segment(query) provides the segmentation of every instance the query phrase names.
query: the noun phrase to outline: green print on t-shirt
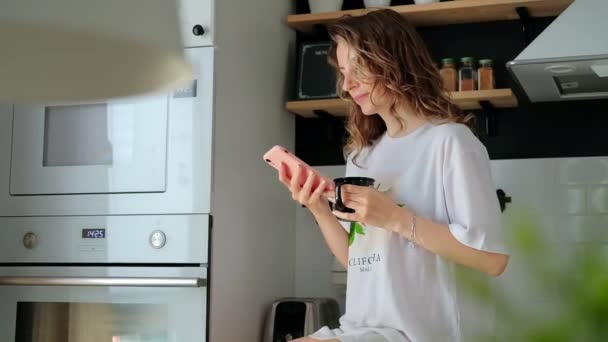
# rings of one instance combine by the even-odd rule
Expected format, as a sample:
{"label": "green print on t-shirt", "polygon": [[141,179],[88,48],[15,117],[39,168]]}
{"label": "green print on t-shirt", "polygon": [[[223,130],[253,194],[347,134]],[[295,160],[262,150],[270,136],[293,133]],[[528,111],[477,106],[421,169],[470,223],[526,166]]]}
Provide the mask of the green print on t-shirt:
{"label": "green print on t-shirt", "polygon": [[365,235],[364,229],[363,229],[362,225],[358,222],[351,222],[350,225],[350,229],[348,239],[348,243],[350,247],[354,242],[356,234]]}

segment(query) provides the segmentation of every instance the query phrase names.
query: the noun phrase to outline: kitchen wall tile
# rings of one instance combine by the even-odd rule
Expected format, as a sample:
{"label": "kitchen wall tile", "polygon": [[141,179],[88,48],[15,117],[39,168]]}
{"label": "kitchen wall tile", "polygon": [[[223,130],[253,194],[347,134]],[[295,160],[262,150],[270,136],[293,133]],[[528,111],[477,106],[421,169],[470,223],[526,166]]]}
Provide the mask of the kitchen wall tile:
{"label": "kitchen wall tile", "polygon": [[[507,269],[502,275],[494,280],[494,286],[498,294],[512,305],[519,307],[525,307],[531,302],[537,300],[555,300],[558,292],[555,284],[548,282],[546,277],[542,276],[544,267],[539,267],[538,264],[546,264],[544,259],[549,259],[550,254],[536,256],[534,261],[529,257],[521,255],[511,255]],[[537,260],[540,258],[545,258],[542,260]]]}
{"label": "kitchen wall tile", "polygon": [[511,203],[507,203],[505,213],[516,210],[523,210],[527,208],[536,212],[540,215],[550,215],[562,212],[565,205],[567,196],[562,189],[555,186],[555,183],[550,183],[546,180],[539,179],[536,184],[514,183],[503,184],[499,187],[504,190],[507,196],[511,197]]}
{"label": "kitchen wall tile", "polygon": [[530,207],[520,207],[516,204],[503,213],[503,229],[506,242],[509,248],[515,252],[520,252],[521,244],[521,235],[525,229],[529,229],[533,234],[538,236],[538,239],[546,244],[551,244],[559,242],[562,238],[560,235],[566,229],[562,223],[563,219],[562,215],[556,215],[546,211],[543,212]]}
{"label": "kitchen wall tile", "polygon": [[557,199],[559,204],[559,212],[570,214],[585,214],[587,205],[586,187],[578,185],[576,186],[566,186],[562,187]]}
{"label": "kitchen wall tile", "polygon": [[[498,308],[498,312],[496,322],[496,336],[499,336],[498,341],[523,341],[530,340],[530,330],[523,330],[527,327],[534,327],[543,326],[547,323],[551,324],[551,321],[558,317],[562,317],[563,308],[559,304],[554,301],[543,299],[536,299],[522,304],[524,306],[516,307],[511,303],[507,304],[507,307],[513,310],[511,314],[505,314],[505,308]],[[493,338],[487,341],[494,341]]]}
{"label": "kitchen wall tile", "polygon": [[595,256],[604,260],[608,260],[608,243],[588,243],[580,242],[582,243],[577,243],[575,247],[579,257],[580,256],[590,253],[591,251]]}
{"label": "kitchen wall tile", "polygon": [[590,213],[601,214],[608,214],[608,186],[590,186],[589,195],[589,207]]}
{"label": "kitchen wall tile", "polygon": [[608,158],[604,157],[591,157],[587,158],[571,158],[559,160],[558,165],[558,173],[560,183],[565,184],[608,184]]}
{"label": "kitchen wall tile", "polygon": [[544,182],[553,183],[557,181],[556,164],[556,159],[534,159],[532,160],[491,160],[490,163],[493,177],[498,186],[503,183],[510,184],[536,184],[540,179]]}
{"label": "kitchen wall tile", "polygon": [[579,216],[576,215],[564,217],[564,231],[570,234],[570,240],[577,242],[595,242],[608,243],[608,215],[581,215]]}

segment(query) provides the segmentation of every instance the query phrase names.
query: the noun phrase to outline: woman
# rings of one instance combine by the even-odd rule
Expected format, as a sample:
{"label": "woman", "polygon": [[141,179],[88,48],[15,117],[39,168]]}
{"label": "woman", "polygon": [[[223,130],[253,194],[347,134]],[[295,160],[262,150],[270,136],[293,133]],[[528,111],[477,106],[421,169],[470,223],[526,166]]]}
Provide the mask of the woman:
{"label": "woman", "polygon": [[[502,242],[500,211],[491,174],[487,151],[469,129],[470,117],[462,113],[443,92],[441,79],[425,46],[413,27],[402,16],[391,10],[376,10],[359,17],[345,17],[329,28],[332,45],[329,58],[336,71],[342,97],[352,102],[347,124],[349,139],[345,147],[347,176],[373,177],[380,188],[346,185],[341,188],[345,206],[355,209],[355,213],[331,212],[324,184],[312,189],[313,176],[309,175],[301,188],[298,176],[287,180],[285,167],[279,171],[279,179],[291,192],[294,199],[308,208],[316,220],[331,251],[348,271],[346,309],[339,329],[324,328],[310,336],[295,340],[301,342],[323,340],[344,341],[466,341],[471,330],[470,322],[480,322],[464,304],[455,279],[456,267],[462,266],[493,276],[501,275],[509,261]],[[336,217],[361,223],[365,232],[356,233],[354,242],[349,246],[347,230]]]}

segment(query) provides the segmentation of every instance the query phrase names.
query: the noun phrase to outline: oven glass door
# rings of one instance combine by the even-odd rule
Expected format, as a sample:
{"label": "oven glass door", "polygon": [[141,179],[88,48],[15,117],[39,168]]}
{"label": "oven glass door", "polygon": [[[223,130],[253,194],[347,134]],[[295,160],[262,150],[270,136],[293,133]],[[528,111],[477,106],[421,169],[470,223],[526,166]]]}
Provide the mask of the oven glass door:
{"label": "oven glass door", "polygon": [[[206,288],[186,283],[171,285],[171,280],[152,286],[144,280],[129,278],[135,282],[126,286],[124,282],[116,286],[99,286],[89,285],[65,286],[34,286],[30,285],[0,286],[0,294],[3,304],[0,308],[0,341],[11,342],[161,342],[206,341]],[[72,283],[80,278],[69,278]],[[137,285],[137,281],[142,281],[141,287]]]}
{"label": "oven glass door", "polygon": [[15,105],[13,119],[13,140],[11,162],[10,191],[12,195],[116,193],[151,192],[165,192],[168,115],[169,107],[168,96],[164,95],[128,98],[99,103],[44,106],[38,105]]}

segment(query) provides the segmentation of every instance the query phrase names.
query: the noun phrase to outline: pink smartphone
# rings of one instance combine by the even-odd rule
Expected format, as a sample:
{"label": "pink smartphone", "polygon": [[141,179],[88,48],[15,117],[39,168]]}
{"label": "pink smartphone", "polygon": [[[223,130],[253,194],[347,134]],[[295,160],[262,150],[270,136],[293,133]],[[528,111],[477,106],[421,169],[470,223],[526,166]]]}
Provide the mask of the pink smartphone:
{"label": "pink smartphone", "polygon": [[290,180],[298,169],[298,165],[301,166],[302,173],[300,176],[301,181],[300,184],[302,186],[307,177],[306,176],[308,171],[312,171],[317,176],[314,181],[312,188],[315,189],[319,186],[321,180],[325,180],[326,188],[328,190],[333,190],[333,181],[330,179],[322,175],[315,169],[307,164],[285,148],[281,146],[277,145],[266,152],[263,157],[266,162],[279,171],[281,163],[284,163],[287,167],[287,176]]}

